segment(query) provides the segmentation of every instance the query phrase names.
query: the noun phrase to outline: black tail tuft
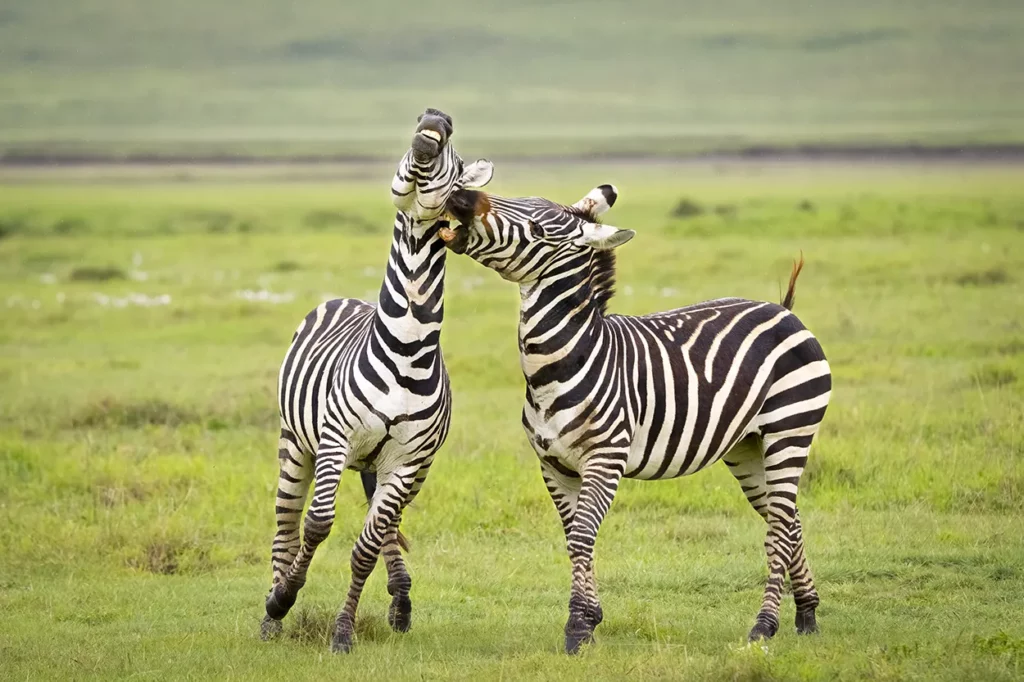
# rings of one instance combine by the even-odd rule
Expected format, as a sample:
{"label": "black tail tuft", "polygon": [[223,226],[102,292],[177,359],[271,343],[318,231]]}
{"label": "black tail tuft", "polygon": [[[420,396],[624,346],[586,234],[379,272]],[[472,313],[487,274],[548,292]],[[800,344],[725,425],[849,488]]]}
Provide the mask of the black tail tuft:
{"label": "black tail tuft", "polygon": [[792,311],[795,300],[795,285],[804,264],[804,258],[801,250],[799,261],[794,261],[794,263],[789,282],[788,288],[785,296],[782,302],[782,306]]}
{"label": "black tail tuft", "polygon": [[[363,471],[359,473],[362,483],[368,506],[371,502],[376,490],[376,475],[370,472]],[[408,541],[404,534],[399,530],[397,534],[397,541],[401,549],[406,552],[410,551],[410,546]]]}

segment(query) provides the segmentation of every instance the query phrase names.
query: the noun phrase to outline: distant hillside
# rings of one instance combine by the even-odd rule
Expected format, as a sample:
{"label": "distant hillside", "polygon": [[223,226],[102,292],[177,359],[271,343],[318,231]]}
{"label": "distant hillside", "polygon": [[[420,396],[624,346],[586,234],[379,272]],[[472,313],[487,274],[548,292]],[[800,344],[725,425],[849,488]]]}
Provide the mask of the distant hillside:
{"label": "distant hillside", "polygon": [[460,148],[543,154],[601,152],[673,152],[763,144],[912,142],[935,144],[1024,142],[1024,3],[1020,0],[813,0],[654,0],[565,2],[495,0],[416,2],[221,0],[0,0],[0,151],[56,151],[289,154],[390,154],[402,146],[414,116],[426,106],[443,107],[455,116]]}

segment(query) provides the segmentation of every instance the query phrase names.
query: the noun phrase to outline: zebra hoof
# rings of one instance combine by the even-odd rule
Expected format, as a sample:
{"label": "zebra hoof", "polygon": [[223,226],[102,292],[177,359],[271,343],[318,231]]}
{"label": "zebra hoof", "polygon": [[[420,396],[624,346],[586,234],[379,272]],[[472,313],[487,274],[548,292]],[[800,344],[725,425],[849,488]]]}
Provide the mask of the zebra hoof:
{"label": "zebra hoof", "polygon": [[353,647],[353,633],[351,627],[342,627],[340,623],[332,638],[331,647],[332,653],[339,654],[347,654],[351,652]]}
{"label": "zebra hoof", "polygon": [[403,633],[409,631],[411,627],[411,599],[407,596],[400,595],[394,597],[388,611],[388,622],[394,631]]}
{"label": "zebra hoof", "polygon": [[773,627],[769,624],[759,621],[758,621],[748,635],[748,642],[754,642],[771,639],[775,634],[777,630],[777,626]]}
{"label": "zebra hoof", "polygon": [[807,611],[797,611],[795,622],[797,633],[801,635],[817,634],[819,630],[814,609]]}
{"label": "zebra hoof", "polygon": [[579,653],[583,645],[594,643],[593,631],[582,618],[571,618],[565,629],[565,652],[570,655],[575,655]]}
{"label": "zebra hoof", "polygon": [[261,624],[260,633],[260,637],[262,641],[269,641],[277,638],[282,633],[282,624],[280,620],[272,618],[269,616],[265,616]]}
{"label": "zebra hoof", "polygon": [[281,584],[277,584],[273,588],[271,592],[267,597],[265,606],[267,616],[271,619],[279,621],[285,617],[296,602],[297,597],[297,593],[289,593]]}

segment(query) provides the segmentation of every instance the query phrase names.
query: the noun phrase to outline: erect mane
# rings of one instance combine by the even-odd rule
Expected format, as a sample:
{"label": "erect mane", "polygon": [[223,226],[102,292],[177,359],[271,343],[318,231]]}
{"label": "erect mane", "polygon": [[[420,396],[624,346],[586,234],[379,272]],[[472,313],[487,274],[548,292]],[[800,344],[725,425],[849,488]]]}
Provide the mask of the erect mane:
{"label": "erect mane", "polygon": [[590,222],[598,223],[599,222],[598,218],[592,214],[589,210],[583,208],[570,205],[561,205],[562,210],[569,214]]}
{"label": "erect mane", "polygon": [[608,301],[614,296],[616,258],[614,250],[608,250],[594,251],[591,262],[590,273],[591,296],[602,316],[606,314]]}

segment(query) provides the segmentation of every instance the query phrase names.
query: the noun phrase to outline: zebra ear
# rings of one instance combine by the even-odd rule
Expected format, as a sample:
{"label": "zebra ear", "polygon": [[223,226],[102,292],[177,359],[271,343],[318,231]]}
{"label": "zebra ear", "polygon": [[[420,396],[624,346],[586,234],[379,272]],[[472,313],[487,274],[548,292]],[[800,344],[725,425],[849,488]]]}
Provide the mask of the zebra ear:
{"label": "zebra ear", "polygon": [[598,250],[608,250],[618,247],[632,239],[636,234],[634,230],[617,228],[609,225],[592,223],[588,223],[584,226],[582,235],[573,242],[581,246],[588,246]]}
{"label": "zebra ear", "polygon": [[487,185],[493,177],[494,171],[493,163],[485,159],[480,159],[465,167],[463,173],[458,182],[459,186],[463,188],[478,188]]}
{"label": "zebra ear", "polygon": [[572,208],[589,216],[591,220],[595,220],[613,206],[617,199],[618,192],[614,185],[607,184],[596,187],[592,190],[584,197],[575,203]]}

